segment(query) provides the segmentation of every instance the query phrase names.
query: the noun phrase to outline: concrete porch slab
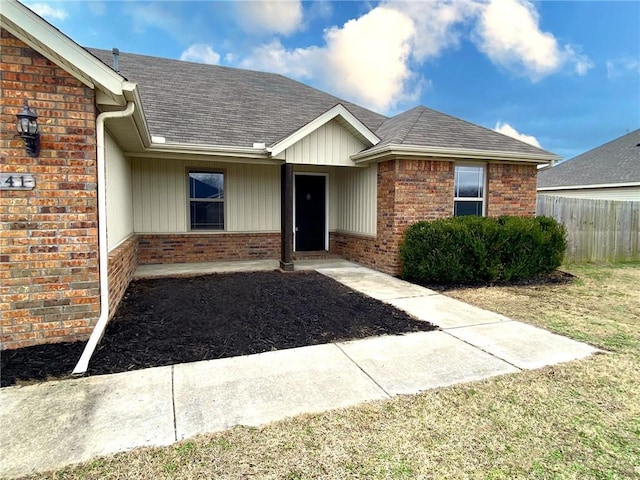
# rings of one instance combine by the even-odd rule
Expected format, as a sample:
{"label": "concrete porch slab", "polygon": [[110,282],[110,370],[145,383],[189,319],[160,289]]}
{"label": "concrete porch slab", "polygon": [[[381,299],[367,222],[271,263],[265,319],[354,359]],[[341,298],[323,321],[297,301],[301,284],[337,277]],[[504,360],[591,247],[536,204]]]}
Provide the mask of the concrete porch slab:
{"label": "concrete porch slab", "polygon": [[278,260],[243,260],[241,261],[223,261],[195,263],[158,264],[140,265],[134,273],[133,279],[150,278],[156,278],[176,276],[190,276],[217,273],[245,272],[258,271],[267,271],[280,269]]}
{"label": "concrete porch slab", "polygon": [[413,394],[426,390],[464,382],[476,381],[493,376],[518,372],[518,369],[443,332],[421,332],[398,336],[387,336],[337,344],[340,348],[387,392],[392,395],[403,394]]}
{"label": "concrete porch slab", "polygon": [[421,320],[427,321],[444,329],[473,325],[501,322],[507,322],[512,320],[504,316],[460,301],[440,294],[436,294],[427,296],[393,299],[389,301],[390,304]]}
{"label": "concrete porch slab", "polygon": [[364,267],[355,266],[357,267],[339,268],[318,268],[317,271],[359,292],[379,300],[386,301],[391,299],[432,295],[438,294],[437,292],[399,279],[383,273]]}
{"label": "concrete porch slab", "polygon": [[200,433],[220,431],[236,425],[256,426],[304,413],[318,412],[355,405],[364,401],[386,398],[386,394],[333,344],[325,344],[213,361],[176,365],[174,372],[174,386],[177,439],[184,439]]}
{"label": "concrete porch slab", "polygon": [[521,369],[535,369],[586,357],[600,351],[594,347],[550,332],[546,330],[515,321],[501,323],[470,326],[461,328],[449,329],[447,333],[499,358],[503,359]]}
{"label": "concrete porch slab", "polygon": [[60,468],[71,463],[83,462],[95,457],[143,446],[156,446],[169,445],[175,441],[171,384],[171,367],[161,367],[124,373],[50,382],[24,387],[6,387],[0,396],[0,476],[6,478]]}

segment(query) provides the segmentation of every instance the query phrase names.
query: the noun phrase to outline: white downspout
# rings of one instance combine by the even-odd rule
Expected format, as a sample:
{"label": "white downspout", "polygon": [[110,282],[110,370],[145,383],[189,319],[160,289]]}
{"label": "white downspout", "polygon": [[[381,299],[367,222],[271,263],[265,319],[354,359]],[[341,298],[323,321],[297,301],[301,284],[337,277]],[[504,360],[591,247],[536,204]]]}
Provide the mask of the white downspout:
{"label": "white downspout", "polygon": [[104,112],[98,115],[96,122],[97,148],[97,166],[98,188],[97,192],[98,202],[99,244],[100,303],[101,309],[98,321],[92,332],[81,356],[72,373],[74,375],[82,375],[87,371],[89,362],[97,345],[104,333],[109,317],[108,255],[106,209],[106,184],[105,153],[105,140],[104,123],[106,119],[130,117],[133,113],[135,105],[133,102],[128,102],[127,107],[120,111]]}

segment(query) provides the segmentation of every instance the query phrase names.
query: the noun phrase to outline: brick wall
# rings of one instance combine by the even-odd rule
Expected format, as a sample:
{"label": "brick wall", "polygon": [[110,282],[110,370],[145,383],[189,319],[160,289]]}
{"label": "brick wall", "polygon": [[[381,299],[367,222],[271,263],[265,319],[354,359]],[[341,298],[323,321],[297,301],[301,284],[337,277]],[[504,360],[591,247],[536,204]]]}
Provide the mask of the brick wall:
{"label": "brick wall", "polygon": [[395,275],[400,273],[399,247],[407,227],[416,221],[433,219],[451,216],[453,211],[454,162],[443,160],[421,160],[399,159],[381,163],[378,167],[378,186],[377,235],[372,266],[387,273]]}
{"label": "brick wall", "polygon": [[536,165],[490,164],[487,167],[488,186],[487,197],[487,216],[509,215],[528,216],[534,216],[536,208],[537,169]]}
{"label": "brick wall", "polygon": [[237,260],[280,259],[280,233],[222,233],[220,234],[194,234],[138,235],[138,252],[140,264],[179,263]]}
{"label": "brick wall", "polygon": [[[2,29],[0,39],[1,90],[0,95],[0,168],[3,173],[29,173],[34,175],[37,184],[32,191],[0,191],[0,215],[2,222],[0,242],[0,275],[1,349],[87,338],[99,315],[98,225],[97,221],[96,178],[95,111],[93,91]],[[21,112],[24,99],[37,110],[41,136],[41,152],[37,158],[27,157],[22,141],[15,132],[16,113]]]}
{"label": "brick wall", "polygon": [[109,302],[109,319],[114,315],[138,265],[138,238],[134,235],[119,245],[109,253],[108,264]]}
{"label": "brick wall", "polygon": [[329,237],[330,253],[337,255],[347,260],[356,262],[363,265],[375,268],[375,262],[376,250],[375,246],[376,242],[376,237],[343,232],[330,232]]}

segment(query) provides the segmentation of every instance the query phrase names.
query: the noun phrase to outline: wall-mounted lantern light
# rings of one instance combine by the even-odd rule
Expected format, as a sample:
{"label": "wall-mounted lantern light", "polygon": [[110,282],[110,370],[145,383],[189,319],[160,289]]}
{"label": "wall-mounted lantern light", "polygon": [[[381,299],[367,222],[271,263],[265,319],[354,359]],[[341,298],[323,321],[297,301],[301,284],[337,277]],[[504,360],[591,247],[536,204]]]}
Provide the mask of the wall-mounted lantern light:
{"label": "wall-mounted lantern light", "polygon": [[32,157],[37,157],[40,149],[40,142],[37,119],[38,117],[37,113],[29,107],[27,99],[24,102],[24,107],[22,111],[16,115],[18,120],[16,124],[17,132],[23,140],[25,144],[26,153]]}

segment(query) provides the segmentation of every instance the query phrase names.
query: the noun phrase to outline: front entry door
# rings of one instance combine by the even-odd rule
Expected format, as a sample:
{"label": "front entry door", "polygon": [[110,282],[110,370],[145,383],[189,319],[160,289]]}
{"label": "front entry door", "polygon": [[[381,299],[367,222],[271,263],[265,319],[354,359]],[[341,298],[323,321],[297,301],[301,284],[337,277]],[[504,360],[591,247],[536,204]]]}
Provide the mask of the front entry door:
{"label": "front entry door", "polygon": [[295,175],[295,251],[314,251],[325,250],[326,226],[326,177],[319,175]]}

